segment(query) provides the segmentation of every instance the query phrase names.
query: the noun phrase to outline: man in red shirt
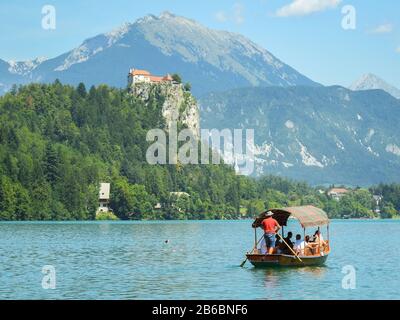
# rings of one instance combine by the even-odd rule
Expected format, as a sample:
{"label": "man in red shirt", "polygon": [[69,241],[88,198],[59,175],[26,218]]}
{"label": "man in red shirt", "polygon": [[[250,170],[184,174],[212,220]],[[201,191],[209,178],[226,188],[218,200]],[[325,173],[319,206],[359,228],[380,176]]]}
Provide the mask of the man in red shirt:
{"label": "man in red shirt", "polygon": [[265,242],[267,249],[268,254],[273,254],[273,253],[275,246],[275,240],[276,240],[275,236],[277,232],[281,227],[277,221],[273,218],[272,219],[273,213],[269,210],[266,215],[266,217],[262,222],[261,224],[264,230],[264,236]]}

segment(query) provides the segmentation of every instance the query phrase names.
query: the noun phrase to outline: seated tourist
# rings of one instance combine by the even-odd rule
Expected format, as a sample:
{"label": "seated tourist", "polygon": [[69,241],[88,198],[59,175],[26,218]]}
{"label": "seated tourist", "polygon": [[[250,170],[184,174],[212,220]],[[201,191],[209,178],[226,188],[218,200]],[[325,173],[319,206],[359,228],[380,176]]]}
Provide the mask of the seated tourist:
{"label": "seated tourist", "polygon": [[293,241],[292,243],[291,239],[293,235],[292,232],[288,232],[287,237],[284,238],[284,239],[289,246],[292,247],[293,247]]}
{"label": "seated tourist", "polygon": [[279,236],[278,235],[277,233],[275,236],[275,247],[273,253],[276,254],[280,254],[282,251],[282,243]]}
{"label": "seated tourist", "polygon": [[316,230],[314,234],[314,238],[316,239],[316,242],[319,241],[323,242],[324,240],[322,234],[319,230]]}
{"label": "seated tourist", "polygon": [[296,241],[294,245],[294,249],[297,255],[311,255],[315,254],[316,248],[316,244],[311,242],[310,241],[310,237],[307,235],[304,240],[301,240],[301,235],[300,234],[296,235]]}
{"label": "seated tourist", "polygon": [[318,243],[312,242],[310,240],[310,236],[307,235],[305,238],[305,255],[314,255],[316,253],[318,245]]}
{"label": "seated tourist", "polygon": [[291,239],[293,235],[292,232],[288,232],[287,237],[284,238],[284,239],[287,244],[288,245],[285,244],[283,243],[284,246],[282,250],[284,254],[288,254],[291,255],[293,254],[291,250],[286,246],[289,245],[293,250],[293,245],[294,245]]}
{"label": "seated tourist", "polygon": [[325,249],[327,245],[327,243],[325,242],[321,232],[318,230],[314,233],[315,241],[318,245],[321,252],[323,252]]}
{"label": "seated tourist", "polygon": [[316,242],[317,238],[317,234],[318,230],[316,230],[312,237],[311,243],[312,242]]}
{"label": "seated tourist", "polygon": [[301,235],[299,234],[296,235],[296,240],[293,248],[297,255],[298,254],[304,254],[304,250],[306,246],[306,242],[301,239]]}

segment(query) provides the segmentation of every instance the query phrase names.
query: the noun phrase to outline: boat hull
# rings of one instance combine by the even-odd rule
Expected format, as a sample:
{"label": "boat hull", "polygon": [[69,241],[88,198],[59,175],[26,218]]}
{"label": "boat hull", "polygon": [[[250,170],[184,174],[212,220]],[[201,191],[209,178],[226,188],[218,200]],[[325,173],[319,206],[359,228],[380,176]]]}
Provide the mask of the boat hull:
{"label": "boat hull", "polygon": [[254,267],[268,268],[273,267],[293,267],[316,266],[320,266],[324,264],[328,258],[328,254],[321,256],[300,256],[301,261],[296,257],[291,255],[275,254],[271,255],[255,254],[246,254],[247,257]]}

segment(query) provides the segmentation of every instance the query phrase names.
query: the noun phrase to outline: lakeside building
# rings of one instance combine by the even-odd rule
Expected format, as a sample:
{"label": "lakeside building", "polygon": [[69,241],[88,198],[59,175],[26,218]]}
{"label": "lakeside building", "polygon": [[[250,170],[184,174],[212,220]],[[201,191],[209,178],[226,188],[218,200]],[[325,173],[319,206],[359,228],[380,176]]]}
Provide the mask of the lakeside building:
{"label": "lakeside building", "polygon": [[337,200],[338,201],[346,194],[350,192],[348,189],[342,188],[331,188],[327,193],[327,195],[333,199]]}
{"label": "lakeside building", "polygon": [[373,195],[373,199],[374,199],[376,205],[375,208],[375,212],[376,214],[380,214],[381,213],[381,209],[380,207],[383,200],[383,196],[381,195]]}
{"label": "lakeside building", "polygon": [[110,197],[110,183],[100,183],[99,198],[99,206],[97,212],[98,213],[111,211],[109,207]]}

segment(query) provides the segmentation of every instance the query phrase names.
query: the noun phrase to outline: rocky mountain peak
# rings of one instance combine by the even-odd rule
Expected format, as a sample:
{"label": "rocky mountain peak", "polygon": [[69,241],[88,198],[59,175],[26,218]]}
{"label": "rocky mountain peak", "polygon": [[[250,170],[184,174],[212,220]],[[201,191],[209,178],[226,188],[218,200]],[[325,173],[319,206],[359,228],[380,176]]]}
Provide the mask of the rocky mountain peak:
{"label": "rocky mountain peak", "polygon": [[[18,84],[34,81],[51,82],[58,78],[62,82],[76,85],[82,81],[88,86],[104,83],[123,88],[126,84],[125,74],[131,68],[142,68],[162,74],[176,72],[192,84],[194,94],[198,95],[209,92],[249,86],[277,86],[286,87],[299,85],[315,86],[319,85],[281,61],[267,50],[244,36],[230,32],[211,29],[193,20],[166,11],[157,16],[148,15],[131,23],[127,23],[107,33],[100,34],[83,41],[81,45],[57,57],[45,61],[33,67],[25,66],[11,69],[16,72],[22,68],[23,78],[18,78]],[[0,77],[6,85],[11,85],[10,71],[5,71],[1,68]]]}
{"label": "rocky mountain peak", "polygon": [[370,90],[374,90],[379,89],[385,91],[390,94],[394,97],[398,99],[400,99],[400,90],[397,88],[389,84],[385,81],[376,75],[369,73],[362,76],[348,88],[354,91]]}
{"label": "rocky mountain peak", "polygon": [[36,58],[31,60],[23,61],[16,61],[12,60],[8,61],[9,67],[8,66],[8,71],[13,74],[23,75],[23,76],[28,74],[31,72],[38,66],[42,63],[48,59],[45,57],[38,57]]}

